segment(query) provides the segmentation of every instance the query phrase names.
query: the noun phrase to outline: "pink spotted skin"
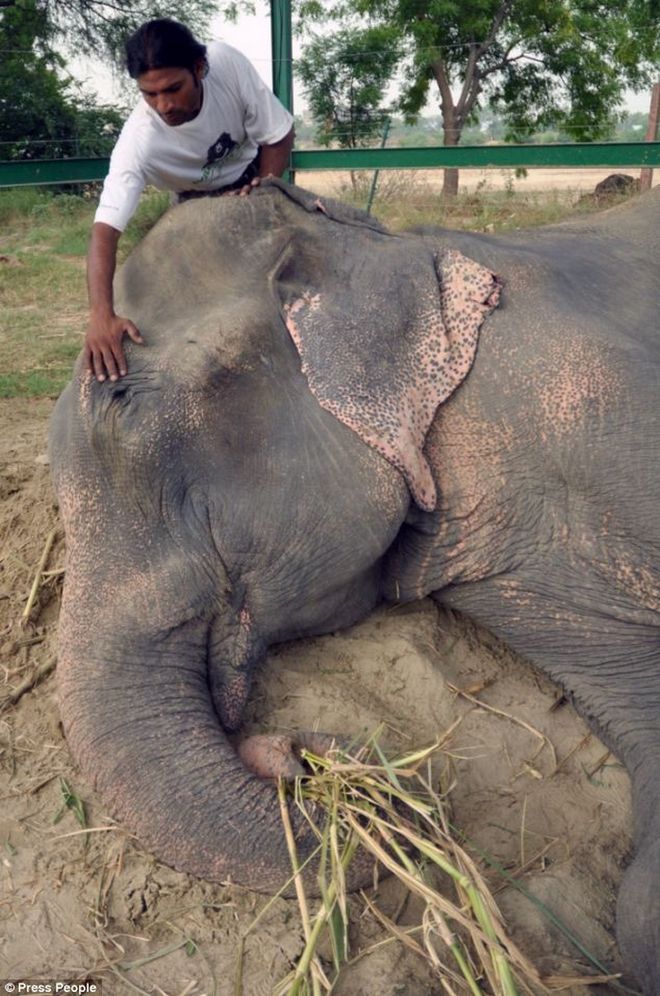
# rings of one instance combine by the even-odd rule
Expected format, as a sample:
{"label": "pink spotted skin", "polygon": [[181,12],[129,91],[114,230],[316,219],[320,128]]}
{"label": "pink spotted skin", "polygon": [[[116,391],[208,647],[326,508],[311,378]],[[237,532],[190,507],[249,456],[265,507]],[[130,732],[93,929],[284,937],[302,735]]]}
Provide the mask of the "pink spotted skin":
{"label": "pink spotted skin", "polygon": [[[79,368],[58,404],[51,427],[51,464],[68,542],[58,670],[62,718],[70,749],[109,810],[163,862],[212,881],[235,881],[259,891],[276,890],[289,876],[289,859],[272,777],[298,771],[305,733],[277,730],[272,738],[237,740],[254,673],[271,645],[349,626],[384,599],[395,604],[429,595],[483,624],[556,681],[627,768],[632,780],[636,851],[623,880],[617,911],[617,936],[628,971],[646,996],[660,992],[660,640],[660,517],[658,303],[659,191],[605,214],[535,231],[489,236],[432,229],[394,235],[359,211],[273,180],[244,198],[191,201],[167,213],[130,257],[116,279],[117,308],[137,322],[147,345],[127,348],[130,373],[118,383],[96,383]],[[317,839],[296,809],[291,812],[301,860],[313,852]],[[356,868],[352,887],[371,878],[368,862]],[[314,862],[309,863],[307,887],[314,890]]]}

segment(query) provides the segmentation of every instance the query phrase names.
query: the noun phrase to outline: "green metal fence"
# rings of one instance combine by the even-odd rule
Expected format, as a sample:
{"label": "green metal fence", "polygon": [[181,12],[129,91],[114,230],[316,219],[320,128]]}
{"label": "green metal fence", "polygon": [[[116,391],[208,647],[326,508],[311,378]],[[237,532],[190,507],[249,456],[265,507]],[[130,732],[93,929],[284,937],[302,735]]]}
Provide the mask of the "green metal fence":
{"label": "green metal fence", "polygon": [[631,143],[597,143],[579,144],[478,146],[329,150],[312,150],[293,153],[293,165],[295,169],[420,169],[454,167],[467,168],[615,167],[660,166],[660,143],[635,142]]}
{"label": "green metal fence", "polygon": [[[421,169],[455,167],[460,168],[521,168],[600,167],[608,169],[629,168],[660,168],[660,142],[631,142],[627,143],[603,143],[536,145],[512,145],[334,150],[294,150],[291,165],[293,170]],[[51,185],[97,181],[103,179],[108,171],[109,158],[71,158],[48,161],[22,161],[0,162],[0,187],[27,185]],[[287,108],[293,111],[291,0],[271,0],[272,32],[273,90]]]}
{"label": "green metal fence", "polygon": [[[569,167],[613,168],[660,167],[660,142],[635,142],[541,145],[511,145],[405,148],[335,150],[299,150],[292,153],[292,166],[294,170],[425,169],[450,167],[467,168],[552,168]],[[51,185],[97,181],[105,178],[109,163],[109,158],[71,158],[55,160],[0,162],[0,187],[27,185]]]}

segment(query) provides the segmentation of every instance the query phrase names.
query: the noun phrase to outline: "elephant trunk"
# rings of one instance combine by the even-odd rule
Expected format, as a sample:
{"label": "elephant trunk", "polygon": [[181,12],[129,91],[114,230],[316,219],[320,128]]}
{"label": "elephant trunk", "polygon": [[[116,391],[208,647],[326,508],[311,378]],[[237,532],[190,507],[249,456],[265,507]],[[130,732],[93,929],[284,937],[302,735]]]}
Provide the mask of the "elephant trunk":
{"label": "elephant trunk", "polygon": [[[256,779],[244,766],[223,733],[209,695],[202,635],[192,641],[179,639],[156,655],[153,646],[141,645],[132,637],[113,642],[97,633],[79,642],[70,638],[78,628],[65,618],[61,630],[61,649],[58,669],[62,718],[73,755],[115,817],[162,860],[173,867],[211,881],[231,881],[260,892],[276,892],[291,876],[291,867],[274,786]],[[300,860],[307,858],[318,842],[301,813],[291,812]],[[130,656],[115,648],[118,642],[131,647]]]}

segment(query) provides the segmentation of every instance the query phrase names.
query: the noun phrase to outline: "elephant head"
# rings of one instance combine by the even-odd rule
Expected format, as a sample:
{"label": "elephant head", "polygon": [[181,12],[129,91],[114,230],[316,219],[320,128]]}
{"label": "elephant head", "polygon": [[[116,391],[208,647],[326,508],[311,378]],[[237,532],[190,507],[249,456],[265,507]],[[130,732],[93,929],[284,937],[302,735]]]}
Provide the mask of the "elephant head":
{"label": "elephant head", "polygon": [[[459,268],[458,258],[411,237],[395,237],[364,217],[274,182],[247,197],[192,201],[166,214],[124,265],[116,285],[117,308],[134,318],[148,345],[130,350],[128,376],[100,385],[79,368],[58,404],[51,428],[51,463],[67,536],[67,573],[60,629],[59,681],[62,717],[72,751],[116,816],[166,863],[210,880],[232,880],[261,891],[279,888],[290,873],[274,790],[244,767],[227,735],[239,728],[254,666],[274,642],[341,628],[362,617],[381,597],[381,562],[408,513],[411,491],[420,507],[433,508],[436,488],[421,448],[437,405],[453,391],[471,365],[479,325],[493,302],[493,277],[480,267]],[[302,857],[316,842],[300,818],[295,822]]]}

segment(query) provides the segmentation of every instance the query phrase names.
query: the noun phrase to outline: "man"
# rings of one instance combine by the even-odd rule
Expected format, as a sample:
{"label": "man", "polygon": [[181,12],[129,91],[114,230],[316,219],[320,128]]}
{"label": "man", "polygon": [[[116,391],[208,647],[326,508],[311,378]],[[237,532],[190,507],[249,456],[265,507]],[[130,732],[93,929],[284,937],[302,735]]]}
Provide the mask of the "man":
{"label": "man", "polygon": [[230,193],[245,195],[267,175],[281,176],[287,166],[294,137],[292,117],[267,88],[247,59],[234,49],[220,41],[204,47],[183,24],[167,19],[156,19],[143,24],[125,43],[128,74],[136,79],[143,98],[126,121],[112,155],[110,167],[92,229],[87,264],[90,318],[85,344],[87,368],[99,381],[116,380],[128,371],[121,340],[126,333],[135,343],[144,343],[139,331],[130,319],[114,313],[112,283],[119,237],[137,206],[141,192],[147,183],[176,192],[178,200]]}

